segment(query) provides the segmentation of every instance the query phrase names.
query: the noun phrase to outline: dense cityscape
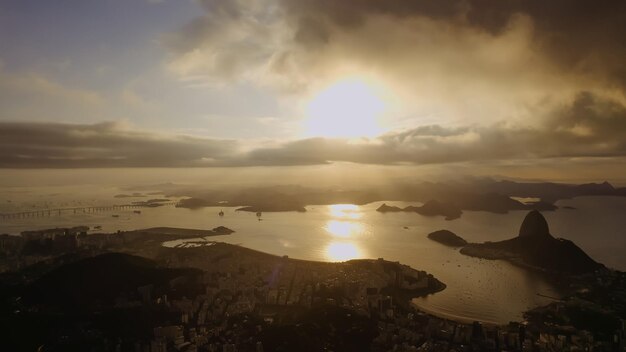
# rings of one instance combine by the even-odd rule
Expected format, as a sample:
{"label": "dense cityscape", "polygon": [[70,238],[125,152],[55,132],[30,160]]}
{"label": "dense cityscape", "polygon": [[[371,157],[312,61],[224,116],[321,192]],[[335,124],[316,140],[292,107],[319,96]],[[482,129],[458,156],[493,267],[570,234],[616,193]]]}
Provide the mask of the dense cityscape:
{"label": "dense cityscape", "polygon": [[[431,275],[382,258],[334,263],[313,262],[274,256],[232,245],[211,241],[185,248],[168,248],[160,246],[161,241],[182,236],[195,237],[200,233],[178,229],[161,229],[161,235],[153,230],[87,235],[85,227],[23,232],[21,237],[2,235],[0,245],[3,262],[3,329],[10,332],[5,340],[16,350],[65,351],[69,350],[166,352],[171,351],[558,351],[622,351],[625,342],[626,277],[623,273],[606,269],[587,274],[568,277],[564,282],[572,294],[549,305],[528,311],[524,321],[500,325],[454,321],[421,312],[410,304],[410,298],[435,293],[446,286]],[[225,227],[203,232],[204,235],[229,232]],[[20,263],[18,267],[8,267],[8,263]]]}

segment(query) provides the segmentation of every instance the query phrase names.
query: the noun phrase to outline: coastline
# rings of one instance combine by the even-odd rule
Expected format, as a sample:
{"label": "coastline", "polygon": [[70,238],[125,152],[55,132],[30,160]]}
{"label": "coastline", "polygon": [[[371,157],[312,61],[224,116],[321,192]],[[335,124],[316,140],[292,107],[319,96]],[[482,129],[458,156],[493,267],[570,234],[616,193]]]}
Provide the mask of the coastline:
{"label": "coastline", "polygon": [[[620,289],[605,292],[595,290],[596,281],[613,285],[625,282],[620,272],[563,278],[576,286],[587,290],[572,290],[562,299],[525,311],[522,319],[509,321],[508,323],[470,318],[451,312],[429,310],[415,303],[415,298],[428,296],[444,290],[447,286],[432,275],[397,262],[382,259],[358,259],[341,262],[330,262],[306,260],[271,254],[238,245],[215,241],[209,246],[172,248],[163,246],[165,240],[187,236],[196,237],[199,230],[179,228],[152,228],[142,230],[105,234],[88,235],[106,242],[84,242],[87,247],[59,254],[45,263],[37,264],[2,277],[5,285],[13,279],[16,293],[22,285],[27,298],[24,304],[43,308],[42,315],[60,305],[71,311],[73,300],[39,302],[37,297],[45,297],[27,289],[41,286],[50,292],[56,292],[59,278],[63,288],[72,292],[72,285],[89,288],[101,279],[93,277],[93,271],[84,271],[84,263],[96,268],[127,267],[140,281],[130,287],[130,292],[142,292],[153,284],[141,278],[150,277],[166,289],[174,282],[183,285],[190,278],[177,277],[157,278],[154,273],[189,273],[203,288],[182,301],[198,306],[218,308],[218,321],[223,321],[222,313],[249,314],[266,320],[267,327],[279,327],[294,323],[294,316],[303,319],[309,314],[336,312],[342,317],[376,323],[381,329],[381,337],[400,328],[412,329],[429,341],[445,341],[460,345],[478,341],[482,345],[491,345],[491,337],[503,333],[523,337],[525,343],[537,343],[546,334],[557,335],[565,331],[581,337],[589,336],[583,320],[574,327],[557,325],[563,320],[578,312],[594,314],[594,319],[616,319],[598,304],[619,300]],[[86,295],[82,307],[99,310],[98,295],[99,290]],[[143,302],[131,303],[149,310],[158,307],[159,303],[144,295]],[[578,302],[598,294],[607,295],[592,306]],[[125,293],[117,290],[105,291],[118,302],[124,302]],[[103,276],[115,287],[119,286],[118,274]],[[206,297],[221,297],[228,302],[225,307],[218,301],[206,301]],[[471,339],[476,329],[486,332],[477,340]]]}
{"label": "coastline", "polygon": [[[161,215],[168,214],[173,211],[173,218],[186,221],[171,221],[165,222],[183,227],[188,226],[201,229],[203,222],[211,224],[211,227],[220,224],[230,225],[240,224],[241,219],[251,222],[252,226],[243,226],[233,227],[239,230],[235,237],[225,237],[218,240],[235,244],[238,243],[243,243],[243,245],[280,256],[284,254],[289,254],[291,258],[305,258],[305,260],[312,260],[325,262],[334,260],[328,258],[325,253],[312,255],[302,255],[302,250],[296,251],[285,248],[279,246],[274,249],[267,245],[259,245],[261,239],[267,243],[272,243],[267,240],[273,240],[275,236],[265,238],[256,234],[255,229],[258,228],[263,229],[272,228],[283,225],[276,220],[284,222],[284,218],[288,220],[292,218],[292,214],[286,214],[282,217],[268,214],[266,222],[258,223],[254,217],[246,216],[250,214],[242,214],[238,217],[233,213],[231,216],[232,207],[224,211],[228,212],[224,218],[220,218],[216,215],[220,207],[197,213],[188,212],[182,209],[159,209],[147,211],[140,217],[132,217],[134,218],[144,220],[153,213]],[[498,313],[494,314],[491,313],[485,314],[480,313],[480,307],[488,307],[485,303],[491,297],[502,297],[502,295],[495,295],[484,287],[494,286],[489,284],[476,285],[485,294],[475,293],[471,301],[461,302],[470,308],[458,307],[461,305],[453,303],[452,305],[446,302],[454,299],[457,303],[461,295],[451,295],[455,290],[459,291],[459,284],[463,284],[463,282],[457,282],[446,276],[442,276],[448,284],[454,284],[451,289],[432,299],[433,304],[427,304],[427,308],[436,308],[439,306],[445,309],[462,312],[463,315],[473,317],[475,320],[486,321],[493,319],[502,323],[512,320],[517,320],[522,319],[521,317],[524,307],[512,309],[503,314]],[[397,257],[392,254],[374,252],[370,250],[368,254],[376,254],[376,256],[383,256],[390,259],[400,260],[404,263],[411,263],[412,267],[420,268],[428,266],[421,266],[419,261],[412,262],[408,260],[406,255]],[[194,218],[202,218],[203,221],[188,221],[188,218],[180,216],[177,213],[189,214],[194,216]],[[456,270],[456,262],[452,264],[446,263],[442,270]],[[307,218],[326,211],[325,207],[320,209],[312,209],[311,214]],[[179,237],[167,235],[158,236],[149,236],[155,240],[161,236],[165,239],[179,239]],[[145,223],[149,225],[158,225],[162,223],[157,216],[155,219]],[[439,277],[437,269],[439,265],[438,263],[436,268],[428,267],[428,271],[433,273]],[[372,206],[366,210],[372,213],[372,217],[379,217]],[[325,235],[324,230],[317,233],[306,232],[307,236],[312,235]],[[483,264],[476,264],[476,266],[471,269],[475,274]],[[206,240],[210,241],[219,239],[217,237],[211,238],[207,237]],[[543,289],[538,292],[550,292],[550,289]],[[500,266],[500,264],[485,264],[489,266]],[[522,275],[517,275],[515,279],[522,279]],[[109,227],[107,232],[111,232],[114,228]],[[461,261],[461,265],[465,268],[466,263]],[[472,315],[471,309],[479,314]],[[324,241],[330,241],[333,239],[327,239],[323,237]],[[470,275],[470,278],[476,278],[476,275]],[[536,304],[544,304],[542,300]],[[326,250],[323,246],[319,250]],[[149,239],[150,245],[153,241]],[[473,215],[474,211],[468,214]],[[394,216],[389,217],[394,220]],[[522,267],[524,270],[529,268]],[[535,292],[530,293],[534,296]],[[134,232],[129,229],[128,232]],[[487,280],[483,280],[483,284]],[[519,272],[519,269],[514,272]],[[288,239],[291,237],[284,237]]]}

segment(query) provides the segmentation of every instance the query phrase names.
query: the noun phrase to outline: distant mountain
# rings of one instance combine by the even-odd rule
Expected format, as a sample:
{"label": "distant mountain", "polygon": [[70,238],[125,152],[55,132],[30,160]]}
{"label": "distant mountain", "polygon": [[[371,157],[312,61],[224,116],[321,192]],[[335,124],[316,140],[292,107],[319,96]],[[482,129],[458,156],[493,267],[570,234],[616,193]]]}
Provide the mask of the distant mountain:
{"label": "distant mountain", "polygon": [[489,259],[504,259],[520,265],[555,272],[577,274],[591,272],[603,268],[602,264],[596,262],[571,241],[563,239],[556,239],[550,234],[547,222],[539,211],[533,210],[527,214],[520,228],[518,237],[498,242],[488,242],[481,244],[470,244],[461,249],[462,254]]}
{"label": "distant mountain", "polygon": [[[320,188],[287,185],[250,188],[224,187],[217,189],[207,189],[202,186],[169,186],[163,189],[163,193],[169,197],[190,197],[181,200],[177,206],[187,208],[196,208],[212,206],[229,206],[246,207],[241,209],[247,211],[304,211],[307,205],[353,204],[361,205],[378,201],[426,202],[434,199],[440,202],[453,204],[461,210],[484,211],[502,214],[517,210],[532,210],[549,211],[558,209],[554,204],[557,200],[583,196],[626,196],[626,188],[616,188],[607,182],[576,185],[544,182],[540,183],[501,181],[486,178],[455,182],[394,182],[390,180],[383,184],[366,187],[351,185],[352,189],[346,189],[338,187]],[[523,202],[513,198],[538,198]]]}
{"label": "distant mountain", "polygon": [[514,197],[536,197],[548,203],[552,203],[558,200],[572,198],[580,196],[626,196],[626,188],[616,188],[608,182],[596,183],[590,183],[577,185],[573,184],[545,183],[522,183],[510,181],[498,181],[489,180],[481,182],[477,182],[477,189],[479,190],[496,192]]}

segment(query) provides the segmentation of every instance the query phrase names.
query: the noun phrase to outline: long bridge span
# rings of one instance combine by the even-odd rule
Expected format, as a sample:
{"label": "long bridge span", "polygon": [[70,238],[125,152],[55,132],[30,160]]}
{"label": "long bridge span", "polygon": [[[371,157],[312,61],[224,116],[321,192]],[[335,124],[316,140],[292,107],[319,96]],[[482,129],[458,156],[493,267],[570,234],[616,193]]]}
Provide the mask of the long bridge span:
{"label": "long bridge span", "polygon": [[0,219],[4,220],[11,219],[20,219],[42,217],[59,216],[63,214],[95,213],[99,212],[134,209],[139,208],[148,208],[162,206],[170,206],[175,205],[178,203],[173,201],[171,202],[163,202],[143,204],[130,204],[116,205],[98,206],[76,207],[32,210],[27,211],[8,213],[0,213]]}

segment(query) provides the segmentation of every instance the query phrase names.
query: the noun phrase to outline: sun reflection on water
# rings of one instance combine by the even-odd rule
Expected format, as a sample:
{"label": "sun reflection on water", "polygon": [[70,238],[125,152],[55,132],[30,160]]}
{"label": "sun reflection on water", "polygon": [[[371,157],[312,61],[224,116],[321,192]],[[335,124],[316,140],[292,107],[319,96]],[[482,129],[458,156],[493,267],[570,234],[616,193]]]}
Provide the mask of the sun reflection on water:
{"label": "sun reflection on water", "polygon": [[336,218],[355,219],[360,219],[363,215],[361,211],[359,206],[351,204],[335,204],[333,205],[329,205],[329,212],[332,217]]}
{"label": "sun reflection on water", "polygon": [[324,228],[326,231],[335,237],[346,238],[353,237],[357,235],[363,231],[363,225],[357,222],[349,221],[331,220],[326,223]]}
{"label": "sun reflection on water", "polygon": [[353,259],[362,258],[363,256],[361,249],[356,245],[352,243],[342,242],[331,242],[326,248],[326,254],[327,258],[331,261],[345,261]]}
{"label": "sun reflection on water", "polygon": [[364,257],[363,249],[354,240],[364,233],[364,224],[358,220],[362,218],[363,214],[359,206],[351,204],[335,204],[328,206],[330,218],[326,223],[324,229],[333,237],[341,240],[330,242],[325,250],[326,256],[329,261],[344,261]]}

